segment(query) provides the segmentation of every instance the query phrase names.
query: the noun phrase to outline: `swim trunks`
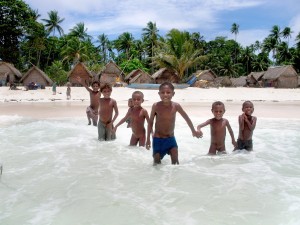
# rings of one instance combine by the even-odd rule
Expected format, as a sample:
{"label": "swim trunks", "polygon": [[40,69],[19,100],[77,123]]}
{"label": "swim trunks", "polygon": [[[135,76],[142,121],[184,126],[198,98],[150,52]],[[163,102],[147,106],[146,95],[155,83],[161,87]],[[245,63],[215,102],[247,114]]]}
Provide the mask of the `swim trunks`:
{"label": "swim trunks", "polygon": [[238,139],[237,142],[238,149],[242,150],[243,149],[247,150],[248,151],[252,151],[253,149],[253,144],[252,140],[244,140]]}
{"label": "swim trunks", "polygon": [[98,140],[101,141],[108,141],[116,139],[116,135],[115,134],[112,130],[108,129],[107,130],[106,124],[102,123],[104,122],[99,121],[98,124]]}
{"label": "swim trunks", "polygon": [[153,156],[158,153],[160,154],[160,158],[162,159],[166,154],[170,154],[170,150],[173,148],[177,148],[178,147],[177,144],[175,137],[161,138],[153,137]]}

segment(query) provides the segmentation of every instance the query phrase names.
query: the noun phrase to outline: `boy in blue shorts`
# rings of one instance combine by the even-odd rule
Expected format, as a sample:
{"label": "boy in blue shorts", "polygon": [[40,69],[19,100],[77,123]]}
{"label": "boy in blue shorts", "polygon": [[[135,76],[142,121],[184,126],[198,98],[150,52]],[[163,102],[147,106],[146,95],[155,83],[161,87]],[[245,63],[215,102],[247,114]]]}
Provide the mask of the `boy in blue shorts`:
{"label": "boy in blue shorts", "polygon": [[174,134],[175,123],[176,113],[179,112],[183,118],[184,118],[191,130],[193,135],[198,138],[202,136],[202,133],[196,131],[191,120],[183,109],[180,104],[171,101],[175,93],[174,91],[174,87],[170,82],[166,82],[161,84],[159,88],[159,94],[161,101],[153,104],[148,125],[147,134],[146,148],[149,150],[151,146],[150,135],[152,133],[154,117],[156,121],[155,124],[155,129],[153,133],[153,151],[154,165],[161,163],[161,159],[167,154],[169,154],[171,158],[172,164],[179,164],[178,157],[178,148]]}

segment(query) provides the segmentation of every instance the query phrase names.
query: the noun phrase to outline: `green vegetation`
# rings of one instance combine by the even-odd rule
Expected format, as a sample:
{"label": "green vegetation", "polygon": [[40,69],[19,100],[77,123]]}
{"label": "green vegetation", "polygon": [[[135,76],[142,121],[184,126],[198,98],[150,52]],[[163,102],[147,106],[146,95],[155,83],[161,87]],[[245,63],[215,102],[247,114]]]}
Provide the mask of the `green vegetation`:
{"label": "green vegetation", "polygon": [[213,40],[207,42],[199,32],[191,33],[187,31],[181,31],[175,28],[170,30],[164,37],[160,35],[156,23],[149,21],[141,31],[141,39],[135,39],[131,33],[127,32],[122,33],[114,40],[109,40],[106,34],[99,34],[94,40],[88,33],[88,29],[83,22],[79,22],[68,32],[64,31],[61,26],[65,19],[60,17],[58,11],[48,11],[48,18],[43,18],[38,22],[39,15],[37,10],[32,10],[23,0],[1,0],[0,5],[0,59],[14,64],[20,71],[25,71],[30,68],[32,64],[36,65],[46,72],[54,80],[59,83],[65,83],[67,79],[67,72],[78,62],[85,62],[89,69],[98,72],[107,63],[111,60],[115,61],[126,74],[133,70],[139,68],[152,74],[160,68],[167,67],[176,71],[183,81],[198,69],[211,69],[219,76],[237,77],[248,74],[253,71],[260,71],[265,70],[272,65],[292,65],[300,73],[300,33],[295,37],[296,46],[289,46],[292,31],[288,26],[283,29],[274,24],[269,34],[261,43],[257,41],[249,46],[244,47],[239,44],[237,40],[240,26],[235,22],[229,30],[234,36],[234,40],[226,37],[217,37]]}

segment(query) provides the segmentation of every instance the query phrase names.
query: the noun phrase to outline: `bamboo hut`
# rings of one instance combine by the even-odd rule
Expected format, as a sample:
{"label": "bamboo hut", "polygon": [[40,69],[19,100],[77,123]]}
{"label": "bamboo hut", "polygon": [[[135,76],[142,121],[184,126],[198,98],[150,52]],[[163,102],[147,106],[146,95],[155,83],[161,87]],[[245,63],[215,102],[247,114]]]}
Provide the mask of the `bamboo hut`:
{"label": "bamboo hut", "polygon": [[180,80],[177,74],[174,70],[166,68],[162,68],[160,69],[152,75],[152,79],[156,82],[154,83],[161,84],[165,82],[178,83],[179,83]]}
{"label": "bamboo hut", "polygon": [[265,71],[260,71],[262,72],[251,72],[251,73],[247,75],[247,82],[250,87],[261,87],[261,83],[263,75],[264,75]]}
{"label": "bamboo hut", "polygon": [[267,71],[264,74],[262,78],[264,87],[286,88],[297,88],[298,84],[298,75],[293,66],[289,65],[287,66],[269,67]]}
{"label": "bamboo hut", "polygon": [[8,81],[10,83],[17,83],[21,79],[22,75],[20,71],[13,66],[15,65],[6,62],[2,62],[1,60],[0,65],[0,85],[3,86],[7,85]]}
{"label": "bamboo hut", "polygon": [[77,86],[81,84],[77,81],[77,77],[80,77],[85,83],[89,85],[93,80],[93,76],[92,74],[82,62],[78,62],[68,74],[68,79],[72,86]]}
{"label": "bamboo hut", "polygon": [[240,76],[242,77],[234,78],[230,78],[230,80],[232,84],[233,87],[246,87],[247,85],[247,76]]}
{"label": "bamboo hut", "polygon": [[214,86],[217,87],[228,87],[232,86],[232,82],[228,76],[224,76],[222,77],[217,77],[214,82]]}
{"label": "bamboo hut", "polygon": [[123,82],[124,73],[122,71],[113,61],[110,61],[110,62],[106,64],[102,71],[101,71],[99,75],[100,79],[99,79],[101,83],[108,83],[113,86],[115,86],[121,84],[121,82]]}
{"label": "bamboo hut", "polygon": [[32,82],[41,87],[42,88],[46,86],[51,86],[53,83],[53,81],[41,70],[36,66],[33,65],[23,76],[20,81],[25,86],[29,86]]}
{"label": "bamboo hut", "polygon": [[124,80],[128,83],[154,83],[154,81],[150,75],[141,69],[137,69],[135,70],[134,70],[127,75]]}

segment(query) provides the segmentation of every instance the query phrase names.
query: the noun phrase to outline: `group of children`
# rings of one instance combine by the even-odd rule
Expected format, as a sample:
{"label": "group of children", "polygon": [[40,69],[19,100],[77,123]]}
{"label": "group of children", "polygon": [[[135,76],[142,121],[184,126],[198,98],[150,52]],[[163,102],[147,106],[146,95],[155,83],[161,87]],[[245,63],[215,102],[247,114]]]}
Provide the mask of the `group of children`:
{"label": "group of children", "polygon": [[[151,147],[152,142],[154,164],[160,164],[162,159],[166,154],[170,155],[172,164],[179,164],[178,155],[178,146],[174,134],[176,116],[177,112],[183,117],[190,129],[193,137],[202,138],[203,134],[200,128],[210,125],[211,135],[211,142],[208,154],[213,155],[219,153],[226,154],[225,144],[226,128],[230,134],[234,150],[245,149],[248,151],[253,151],[252,137],[256,124],[257,118],[251,115],[254,111],[254,107],[252,101],[245,101],[242,106],[243,114],[239,116],[239,134],[236,142],[233,131],[228,120],[223,117],[225,110],[225,105],[219,101],[213,103],[211,111],[214,117],[199,125],[195,128],[191,120],[180,104],[172,101],[174,94],[174,87],[171,83],[167,82],[160,85],[158,94],[159,94],[161,101],[154,103],[149,117],[148,111],[141,106],[144,100],[144,94],[140,91],[134,91],[131,98],[128,102],[129,109],[124,117],[114,126],[113,125],[119,114],[116,101],[110,97],[112,92],[112,87],[106,83],[100,87],[100,83],[97,81],[92,82],[92,88],[90,88],[79,77],[78,80],[90,93],[90,103],[86,111],[89,125],[93,123],[94,126],[98,126],[98,139],[101,141],[115,140],[117,128],[125,122],[127,122],[132,131],[130,142],[130,146],[144,146],[148,151]],[[147,132],[145,128],[145,120],[148,123]]]}

